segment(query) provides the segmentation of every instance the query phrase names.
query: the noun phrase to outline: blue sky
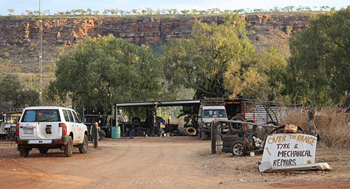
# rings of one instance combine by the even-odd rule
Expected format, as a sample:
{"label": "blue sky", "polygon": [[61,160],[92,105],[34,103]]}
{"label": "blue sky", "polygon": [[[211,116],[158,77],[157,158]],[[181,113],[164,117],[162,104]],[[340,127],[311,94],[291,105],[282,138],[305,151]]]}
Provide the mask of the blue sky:
{"label": "blue sky", "polygon": [[[261,9],[268,10],[273,8],[276,6],[282,8],[287,6],[304,7],[308,6],[311,8],[324,6],[335,7],[336,9],[345,8],[350,4],[350,0],[291,0],[217,0],[42,0],[42,11],[49,10],[51,14],[62,11],[82,9],[86,10],[88,8],[92,9],[93,11],[98,10],[101,12],[106,9],[115,9],[127,11],[134,9],[140,10],[150,8],[154,10],[161,9],[193,10],[191,9],[205,10],[213,8],[218,8],[222,10],[230,9],[228,10],[243,9]],[[39,10],[39,0],[0,0],[0,15],[8,15],[9,13],[8,9],[13,9],[15,15],[26,14],[26,10],[35,11]]]}

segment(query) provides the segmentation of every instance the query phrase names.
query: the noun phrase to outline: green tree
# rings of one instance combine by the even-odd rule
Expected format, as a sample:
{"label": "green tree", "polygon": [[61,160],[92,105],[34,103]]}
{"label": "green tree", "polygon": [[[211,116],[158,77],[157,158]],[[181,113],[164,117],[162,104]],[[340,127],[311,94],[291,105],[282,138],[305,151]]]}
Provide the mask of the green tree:
{"label": "green tree", "polygon": [[85,14],[85,10],[83,9],[77,9],[76,12],[79,13],[81,14],[79,15],[84,15]]}
{"label": "green tree", "polygon": [[224,86],[224,75],[229,64],[233,61],[240,58],[245,52],[252,50],[253,47],[246,36],[245,25],[245,21],[239,18],[238,14],[225,17],[227,20],[225,24],[219,25],[215,23],[208,24],[197,21],[195,23],[192,30],[192,39],[184,40],[175,40],[166,45],[164,52],[165,61],[165,75],[172,87],[181,85],[187,88],[194,88],[196,92],[195,98],[212,97],[227,97],[228,94]]}
{"label": "green tree", "polygon": [[248,56],[242,58],[241,61],[233,62],[232,63],[226,73],[226,84],[232,91],[232,98],[239,96],[246,98],[255,99],[259,100],[259,101],[276,100],[287,103],[288,101],[285,97],[285,88],[284,84],[286,75],[287,62],[284,56],[276,51],[274,48],[270,48],[267,53],[262,53],[258,54],[254,52],[249,53]]}
{"label": "green tree", "polygon": [[288,90],[294,102],[304,101],[314,105],[324,105],[341,102],[345,91],[350,90],[350,86],[349,82],[350,78],[350,35],[348,34],[350,19],[350,5],[347,9],[343,9],[337,12],[333,12],[318,15],[315,19],[310,19],[310,27],[297,33],[294,37],[290,38],[290,43],[291,55],[289,69],[290,76],[289,81],[291,87]]}
{"label": "green tree", "polygon": [[331,8],[328,6],[321,6],[320,9],[322,11],[327,11]]}
{"label": "green tree", "polygon": [[103,14],[106,15],[111,11],[108,9],[104,9]]}
{"label": "green tree", "polygon": [[77,11],[77,10],[72,9],[70,12],[74,15],[76,15]]}
{"label": "green tree", "polygon": [[154,14],[155,11],[151,8],[147,7],[149,8],[146,8],[147,12],[147,14],[151,15]]}
{"label": "green tree", "polygon": [[191,35],[192,39],[180,40],[175,40],[166,45],[164,52],[164,70],[165,76],[171,87],[178,86],[182,86],[186,88],[192,88],[196,91],[194,98],[201,98],[222,97],[227,98],[246,97],[264,100],[273,99],[281,94],[284,89],[283,82],[285,70],[287,63],[283,56],[273,49],[264,54],[257,54],[254,47],[246,36],[245,21],[237,15],[230,14],[226,15],[224,24],[219,25],[216,23],[208,24],[196,21],[193,27]]}
{"label": "green tree", "polygon": [[192,9],[192,14],[195,15],[199,12],[197,9]]}
{"label": "green tree", "polygon": [[295,6],[289,6],[289,10],[292,11],[294,10]]}
{"label": "green tree", "polygon": [[92,9],[91,8],[87,8],[87,10],[86,10],[89,14],[90,16],[92,13]]}
{"label": "green tree", "polygon": [[9,16],[13,16],[12,15],[14,11],[14,9],[7,9],[10,13],[9,12]]}
{"label": "green tree", "polygon": [[135,16],[138,12],[137,9],[132,9],[132,12]]}
{"label": "green tree", "polygon": [[19,80],[17,76],[13,75],[6,75],[0,83],[0,89],[1,93],[0,94],[0,98],[1,106],[6,108],[4,109],[7,109],[12,108],[17,105],[17,101],[19,92],[21,91],[22,87]]}
{"label": "green tree", "polygon": [[188,10],[181,10],[180,12],[186,16],[188,15],[190,11]]}
{"label": "green tree", "polygon": [[18,93],[18,97],[15,108],[16,107],[22,107],[31,106],[35,106],[39,105],[39,95],[38,91],[31,89],[27,90],[23,90]]}
{"label": "green tree", "polygon": [[74,106],[78,107],[89,106],[94,106],[101,105],[105,107],[109,107],[116,102],[144,101],[160,99],[164,93],[162,93],[160,80],[162,67],[157,59],[153,57],[151,49],[147,46],[137,46],[127,42],[122,39],[117,39],[111,35],[107,36],[94,38],[86,38],[86,44],[79,46],[76,50],[72,51],[66,56],[61,57],[57,63],[57,69],[55,74],[58,79],[50,84],[50,92],[49,97],[53,98],[55,94],[59,95],[61,99],[65,99],[67,95],[71,96]]}
{"label": "green tree", "polygon": [[33,12],[29,10],[26,10],[28,16],[31,16],[29,17],[33,16]]}

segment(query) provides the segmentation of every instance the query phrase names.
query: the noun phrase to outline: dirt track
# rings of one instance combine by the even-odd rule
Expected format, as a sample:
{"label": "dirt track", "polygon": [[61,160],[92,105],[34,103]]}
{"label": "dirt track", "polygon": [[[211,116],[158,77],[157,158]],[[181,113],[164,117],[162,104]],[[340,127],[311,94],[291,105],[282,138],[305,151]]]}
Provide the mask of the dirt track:
{"label": "dirt track", "polygon": [[350,188],[350,170],[348,159],[350,152],[345,151],[332,152],[322,149],[317,149],[316,162],[328,162],[334,169],[328,172],[319,171],[284,173],[259,173],[257,161],[261,161],[261,155],[241,157],[230,157],[230,154],[210,154],[210,141],[202,141],[195,137],[143,138],[129,139],[125,138],[116,140],[108,139],[101,141],[97,149],[90,148],[88,154],[80,154],[76,148],[72,157],[66,158],[60,150],[49,150],[48,155],[41,155],[38,150],[31,150],[28,158],[20,158],[15,145],[11,145],[9,141],[0,141],[0,188],[236,188],[240,187],[253,188],[299,188]]}

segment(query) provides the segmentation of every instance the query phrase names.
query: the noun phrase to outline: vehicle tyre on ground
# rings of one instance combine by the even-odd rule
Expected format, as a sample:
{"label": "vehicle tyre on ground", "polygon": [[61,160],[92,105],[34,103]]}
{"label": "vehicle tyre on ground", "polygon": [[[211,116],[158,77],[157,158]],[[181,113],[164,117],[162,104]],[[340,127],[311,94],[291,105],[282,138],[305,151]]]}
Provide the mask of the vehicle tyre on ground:
{"label": "vehicle tyre on ground", "polygon": [[19,150],[20,152],[20,157],[28,157],[29,153],[29,149],[23,148]]}
{"label": "vehicle tyre on ground", "polygon": [[222,150],[222,152],[227,153],[231,153],[231,147],[223,147]]}
{"label": "vehicle tyre on ground", "polygon": [[65,147],[64,153],[66,157],[71,157],[73,154],[73,145],[72,138],[73,137],[69,136],[68,142],[66,146]]}
{"label": "vehicle tyre on ground", "polygon": [[197,130],[193,127],[187,127],[185,130],[185,131],[187,134],[187,135],[191,136],[195,136],[197,134]]}
{"label": "vehicle tyre on ground", "polygon": [[235,142],[234,141],[231,147],[231,151],[234,156],[244,156],[246,153],[244,143],[244,141],[240,140],[239,140]]}
{"label": "vehicle tyre on ground", "polygon": [[88,149],[88,138],[86,134],[84,136],[84,140],[83,145],[82,143],[79,147],[79,152],[82,153],[87,153]]}
{"label": "vehicle tyre on ground", "polygon": [[39,152],[42,154],[47,154],[48,150],[48,148],[39,148]]}
{"label": "vehicle tyre on ground", "polygon": [[106,135],[105,131],[101,130],[99,130],[98,133],[100,137],[100,140],[105,140],[103,139],[107,136]]}

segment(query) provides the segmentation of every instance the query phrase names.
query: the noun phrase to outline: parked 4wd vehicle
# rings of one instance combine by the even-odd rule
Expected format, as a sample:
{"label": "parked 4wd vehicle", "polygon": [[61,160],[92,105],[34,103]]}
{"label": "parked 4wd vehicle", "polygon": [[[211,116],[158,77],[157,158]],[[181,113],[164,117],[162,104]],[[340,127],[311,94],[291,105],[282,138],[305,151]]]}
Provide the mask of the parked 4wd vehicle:
{"label": "parked 4wd vehicle", "polygon": [[88,150],[88,133],[86,125],[80,122],[76,113],[73,109],[61,107],[47,106],[41,106],[37,107],[26,107],[23,111],[20,119],[16,126],[16,140],[21,157],[27,157],[31,148],[38,148],[41,154],[47,154],[48,149],[59,148],[64,151],[65,156],[69,157],[73,155],[73,147],[78,147],[80,153],[86,153]]}

